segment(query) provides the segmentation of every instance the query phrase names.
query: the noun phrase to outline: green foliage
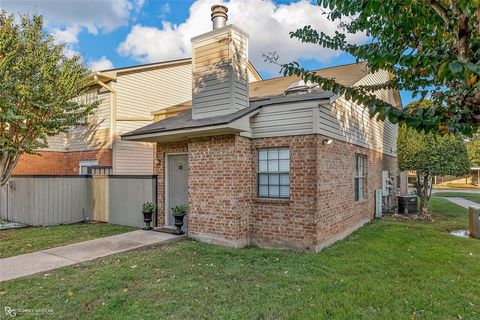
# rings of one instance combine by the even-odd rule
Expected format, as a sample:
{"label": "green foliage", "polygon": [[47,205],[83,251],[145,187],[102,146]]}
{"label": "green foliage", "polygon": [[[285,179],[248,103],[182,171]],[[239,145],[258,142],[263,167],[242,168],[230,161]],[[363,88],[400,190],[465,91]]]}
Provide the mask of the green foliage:
{"label": "green foliage", "polygon": [[[480,124],[480,0],[452,0],[448,2],[444,0],[421,1],[413,0],[368,0],[362,1],[340,0],[319,0],[318,4],[329,10],[328,17],[332,20],[342,19],[343,30],[332,36],[315,30],[309,25],[290,34],[303,42],[318,44],[327,48],[344,51],[352,55],[359,61],[366,61],[372,73],[383,68],[395,76],[383,84],[358,86],[353,88],[338,84],[335,80],[319,76],[302,68],[295,62],[282,65],[283,75],[295,75],[320,85],[323,89],[344,95],[367,108],[372,116],[378,115],[380,120],[389,119],[392,123],[402,122],[421,131],[460,132],[470,135]],[[377,98],[373,93],[380,89],[408,90],[421,97],[420,101],[429,95],[435,99],[434,103],[427,109],[412,107],[401,109]],[[346,35],[364,32],[369,36],[369,43],[360,45],[347,43]]]}
{"label": "green foliage", "polygon": [[98,103],[88,104],[75,102],[75,98],[85,93],[91,82],[85,79],[90,72],[82,63],[79,56],[69,58],[64,55],[64,45],[55,43],[53,37],[45,32],[43,28],[43,18],[39,16],[30,17],[26,16],[20,16],[17,23],[14,15],[7,15],[5,11],[0,11],[0,171],[0,185],[6,182],[17,162],[20,154],[25,153],[34,153],[37,149],[47,147],[47,137],[56,135],[67,131],[70,127],[81,123],[87,115],[91,113]]}
{"label": "green foliage", "polygon": [[466,142],[466,145],[468,153],[471,166],[476,167],[480,167],[480,137],[478,133],[473,136],[473,137],[470,141]]}
{"label": "green foliage", "polygon": [[177,206],[173,208],[173,215],[176,216],[185,216],[187,214],[188,208],[186,205],[177,205]]}
{"label": "green foliage", "polygon": [[440,176],[447,176],[445,175],[460,176],[469,172],[470,165],[466,148],[462,138],[453,134],[447,134],[443,136],[436,134],[419,132],[404,125],[400,127],[397,145],[397,150],[399,166],[400,170],[407,170],[416,171],[419,175]]}
{"label": "green foliage", "polygon": [[154,212],[156,208],[156,204],[151,202],[146,202],[148,203],[144,203],[142,207],[142,213],[150,213]]}
{"label": "green foliage", "polygon": [[397,145],[397,150],[398,162],[400,170],[416,171],[417,179],[415,183],[415,187],[420,200],[420,214],[429,217],[428,204],[431,194],[432,178],[435,176],[460,176],[469,172],[470,165],[466,148],[462,137],[454,134],[447,134],[443,135],[431,133],[417,132],[415,129],[402,125],[399,130]]}

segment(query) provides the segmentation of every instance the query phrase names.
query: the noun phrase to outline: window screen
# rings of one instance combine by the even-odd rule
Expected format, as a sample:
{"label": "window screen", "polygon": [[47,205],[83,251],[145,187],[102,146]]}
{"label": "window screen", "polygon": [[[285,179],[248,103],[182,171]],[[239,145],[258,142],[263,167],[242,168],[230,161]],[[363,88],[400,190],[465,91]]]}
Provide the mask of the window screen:
{"label": "window screen", "polygon": [[289,177],[290,165],[290,154],[288,148],[267,148],[267,149],[258,149],[258,197],[279,198],[290,198],[290,181]]}
{"label": "window screen", "polygon": [[358,201],[362,199],[366,198],[366,171],[367,159],[365,155],[358,155],[357,153],[356,157],[355,174],[354,184],[355,182],[355,201]]}

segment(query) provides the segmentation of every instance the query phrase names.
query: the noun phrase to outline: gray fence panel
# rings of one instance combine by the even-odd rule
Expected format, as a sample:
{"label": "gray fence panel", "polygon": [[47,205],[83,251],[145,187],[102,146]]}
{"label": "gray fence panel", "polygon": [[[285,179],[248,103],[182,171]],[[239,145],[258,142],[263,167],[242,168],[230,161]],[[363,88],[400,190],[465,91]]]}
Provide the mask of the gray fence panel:
{"label": "gray fence panel", "polygon": [[2,192],[1,198],[2,218],[7,220],[26,224],[34,226],[45,226],[80,222],[86,220],[91,220],[92,216],[91,201],[91,193],[89,189],[90,177],[70,177],[66,176],[58,177],[32,177],[17,177],[11,178],[9,182]]}
{"label": "gray fence panel", "polygon": [[[44,226],[74,223],[93,219],[93,204],[95,197],[103,196],[94,192],[92,176],[17,176],[12,178],[6,186],[0,189],[0,217],[5,220],[36,226]],[[141,209],[144,202],[155,202],[156,196],[156,176],[108,176],[108,211],[109,223],[137,227],[144,227]]]}
{"label": "gray fence panel", "polygon": [[111,176],[109,180],[109,223],[135,227],[144,227],[145,225],[141,211],[143,203],[148,202],[155,202],[156,186],[156,179],[150,176],[142,177],[137,177],[133,176],[129,177],[119,177]]}
{"label": "gray fence panel", "polygon": [[0,219],[5,220],[7,219],[7,186],[4,186],[0,188]]}

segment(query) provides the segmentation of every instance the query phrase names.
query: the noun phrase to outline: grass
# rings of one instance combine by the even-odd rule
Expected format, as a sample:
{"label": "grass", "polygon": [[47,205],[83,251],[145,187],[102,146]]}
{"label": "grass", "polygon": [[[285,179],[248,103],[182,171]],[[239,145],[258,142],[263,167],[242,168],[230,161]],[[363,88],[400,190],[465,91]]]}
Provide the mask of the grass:
{"label": "grass", "polygon": [[447,231],[466,227],[467,219],[466,210],[440,198],[432,198],[431,206],[435,220],[431,222],[400,221],[390,218],[374,221],[342,241],[338,242],[318,254],[306,254],[253,248],[237,250],[185,240],[165,247],[157,247],[141,251],[134,251],[50,272],[48,276],[39,275],[0,283],[0,300],[7,306],[18,308],[52,308],[56,318],[93,319],[220,319],[456,319],[480,319],[480,288],[477,284],[480,271],[480,241],[450,236]]}
{"label": "grass", "polygon": [[70,244],[93,239],[117,234],[135,230],[135,228],[128,227],[110,224],[89,224],[77,224],[46,227],[33,227],[17,229],[4,230],[0,231],[0,258],[3,258],[37,251],[49,248]]}
{"label": "grass", "polygon": [[457,192],[437,192],[432,194],[432,197],[458,197],[478,203],[480,203],[480,193]]}

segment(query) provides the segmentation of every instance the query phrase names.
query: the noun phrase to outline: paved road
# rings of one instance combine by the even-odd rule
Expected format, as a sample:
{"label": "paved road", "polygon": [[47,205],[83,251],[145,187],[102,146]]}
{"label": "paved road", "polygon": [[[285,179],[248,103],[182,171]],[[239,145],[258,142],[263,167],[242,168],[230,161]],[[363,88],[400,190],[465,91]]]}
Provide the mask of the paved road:
{"label": "paved road", "polygon": [[130,250],[146,247],[154,245],[165,244],[183,238],[171,234],[149,231],[139,230],[135,231],[73,244],[22,255],[0,259],[0,282],[51,270],[62,267]]}

